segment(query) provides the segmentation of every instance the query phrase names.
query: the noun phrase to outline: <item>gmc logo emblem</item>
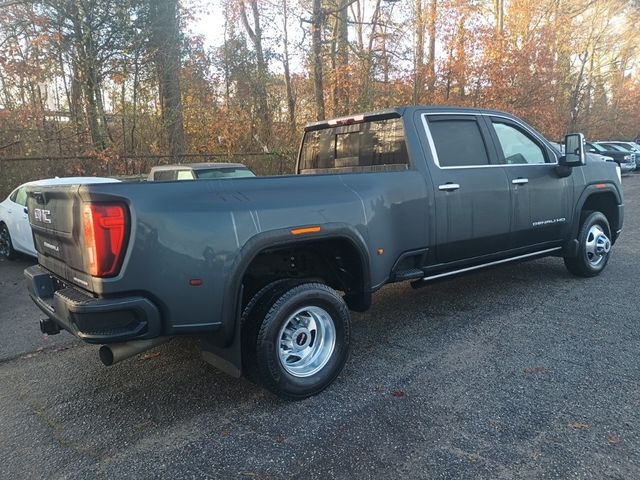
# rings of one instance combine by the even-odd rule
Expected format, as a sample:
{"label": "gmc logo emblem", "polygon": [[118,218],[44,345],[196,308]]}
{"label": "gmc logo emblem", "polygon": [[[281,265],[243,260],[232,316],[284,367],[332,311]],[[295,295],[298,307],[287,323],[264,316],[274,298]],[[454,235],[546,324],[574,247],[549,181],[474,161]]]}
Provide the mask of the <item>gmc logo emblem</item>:
{"label": "gmc logo emblem", "polygon": [[51,223],[50,214],[50,210],[48,210],[36,208],[35,210],[34,208],[34,214],[35,220],[39,221],[40,222],[49,224]]}

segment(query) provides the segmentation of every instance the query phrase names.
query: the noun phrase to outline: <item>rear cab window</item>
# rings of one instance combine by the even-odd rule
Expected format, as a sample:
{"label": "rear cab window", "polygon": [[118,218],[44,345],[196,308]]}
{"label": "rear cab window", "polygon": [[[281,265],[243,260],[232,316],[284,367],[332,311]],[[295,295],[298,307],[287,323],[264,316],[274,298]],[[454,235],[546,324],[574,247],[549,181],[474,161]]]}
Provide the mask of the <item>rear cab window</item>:
{"label": "rear cab window", "polygon": [[329,126],[305,132],[299,160],[299,174],[321,174],[389,171],[400,171],[408,169],[409,161],[405,139],[404,127],[402,119],[398,117],[390,118],[374,118],[370,120],[341,125]]}

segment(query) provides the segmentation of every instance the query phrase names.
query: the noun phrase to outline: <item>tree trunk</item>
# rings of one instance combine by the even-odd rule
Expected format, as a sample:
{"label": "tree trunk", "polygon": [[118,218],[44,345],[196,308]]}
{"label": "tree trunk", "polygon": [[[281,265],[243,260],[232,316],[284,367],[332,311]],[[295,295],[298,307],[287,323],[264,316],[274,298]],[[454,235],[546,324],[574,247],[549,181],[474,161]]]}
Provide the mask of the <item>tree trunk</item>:
{"label": "tree trunk", "polygon": [[[253,44],[256,55],[257,71],[256,87],[257,103],[257,113],[258,133],[260,140],[264,147],[270,144],[272,139],[272,124],[271,113],[268,107],[267,82],[268,82],[268,70],[264,54],[262,39],[262,29],[260,19],[260,13],[257,0],[240,0],[241,12],[241,18],[247,32]],[[250,25],[247,15],[245,3],[246,1],[250,4],[253,20],[253,25]]]}
{"label": "tree trunk", "polygon": [[158,77],[163,124],[168,143],[170,155],[175,159],[186,152],[186,144],[184,130],[180,80],[181,67],[180,50],[180,30],[178,16],[178,0],[150,0],[152,24],[152,40],[155,51],[155,63]]}
{"label": "tree trunk", "polygon": [[321,0],[313,0],[312,22],[312,50],[315,100],[316,108],[316,114],[317,120],[325,120],[325,105],[323,79],[322,48],[322,31],[324,24],[324,13]]}
{"label": "tree trunk", "polygon": [[283,46],[284,50],[283,65],[285,79],[288,111],[290,135],[292,139],[295,138],[296,132],[296,128],[295,109],[296,111],[295,97],[292,84],[290,72],[288,42],[288,0],[283,0]]}
{"label": "tree trunk", "polygon": [[494,0],[495,18],[496,22],[495,26],[496,32],[500,38],[502,37],[504,32],[504,0]]}
{"label": "tree trunk", "polygon": [[422,100],[424,82],[424,46],[425,26],[422,0],[416,0],[415,7],[416,11],[415,26],[415,51],[414,74],[413,97],[413,104],[419,104]]}
{"label": "tree trunk", "polygon": [[435,87],[436,75],[435,71],[436,45],[437,8],[437,0],[431,0],[430,3],[428,23],[429,44],[428,51],[428,56],[427,89],[429,93],[431,102],[432,101]]}
{"label": "tree trunk", "polygon": [[335,67],[334,115],[346,115],[349,111],[349,98],[347,89],[348,73],[348,48],[349,44],[348,35],[348,8],[349,0],[339,0],[338,11],[336,14],[336,19],[335,40],[336,44]]}
{"label": "tree trunk", "polygon": [[99,116],[95,94],[97,85],[97,76],[95,72],[95,61],[90,43],[91,32],[86,32],[83,26],[82,16],[75,5],[72,10],[73,35],[74,47],[76,51],[77,63],[77,74],[78,74],[76,87],[82,90],[88,127],[93,146],[98,151],[103,151],[106,147],[106,139],[102,134],[102,130],[99,123]]}

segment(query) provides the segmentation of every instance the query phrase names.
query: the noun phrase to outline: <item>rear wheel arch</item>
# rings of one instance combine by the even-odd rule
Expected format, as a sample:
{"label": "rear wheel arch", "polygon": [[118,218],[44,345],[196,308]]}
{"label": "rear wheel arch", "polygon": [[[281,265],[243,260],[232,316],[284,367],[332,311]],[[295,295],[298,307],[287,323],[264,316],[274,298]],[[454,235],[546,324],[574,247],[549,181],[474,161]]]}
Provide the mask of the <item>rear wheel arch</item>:
{"label": "rear wheel arch", "polygon": [[[230,347],[232,343],[240,343],[236,340],[240,337],[240,318],[243,310],[251,297],[251,292],[244,283],[245,278],[248,270],[261,253],[271,249],[280,249],[298,245],[310,247],[320,242],[339,241],[344,245],[349,245],[354,258],[359,266],[360,277],[359,292],[355,289],[344,297],[351,309],[358,311],[364,311],[368,309],[371,303],[371,283],[370,264],[365,240],[355,228],[344,224],[326,224],[321,226],[321,232],[308,235],[307,238],[294,238],[289,228],[263,232],[254,236],[244,244],[228,268],[223,292],[224,298],[222,313],[222,329],[219,336],[215,341],[215,345],[222,348]],[[270,280],[278,280],[274,277]]]}
{"label": "rear wheel arch", "polygon": [[242,303],[244,307],[253,294],[269,283],[284,278],[315,280],[326,284],[334,289],[345,292],[345,298],[351,308],[356,310],[368,308],[367,301],[358,298],[362,296],[370,298],[370,276],[369,263],[365,248],[350,236],[337,234],[313,238],[275,242],[271,245],[265,245],[254,252],[242,271],[241,282],[244,291]]}

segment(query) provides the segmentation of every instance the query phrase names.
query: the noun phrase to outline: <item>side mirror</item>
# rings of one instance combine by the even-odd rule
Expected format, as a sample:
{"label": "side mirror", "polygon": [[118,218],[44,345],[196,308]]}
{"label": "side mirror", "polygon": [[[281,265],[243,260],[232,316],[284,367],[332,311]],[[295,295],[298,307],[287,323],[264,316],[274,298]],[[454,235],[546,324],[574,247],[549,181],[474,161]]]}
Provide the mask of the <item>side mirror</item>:
{"label": "side mirror", "polygon": [[559,166],[571,167],[584,166],[586,163],[585,146],[584,148],[585,142],[584,135],[580,133],[575,134],[569,134],[565,136],[565,154],[559,158]]}

